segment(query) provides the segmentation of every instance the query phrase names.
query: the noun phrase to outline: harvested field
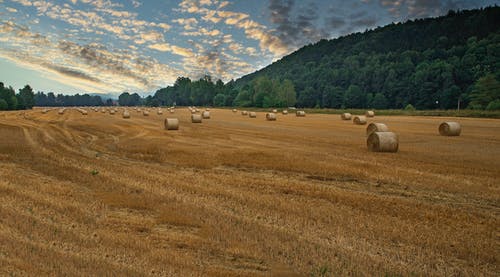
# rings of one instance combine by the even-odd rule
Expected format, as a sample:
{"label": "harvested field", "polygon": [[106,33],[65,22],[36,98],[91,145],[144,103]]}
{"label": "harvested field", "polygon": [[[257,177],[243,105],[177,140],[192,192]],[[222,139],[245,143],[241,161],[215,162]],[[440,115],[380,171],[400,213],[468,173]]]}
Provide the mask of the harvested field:
{"label": "harvested field", "polygon": [[[301,276],[325,272],[329,275],[385,275],[498,276],[500,269],[499,253],[500,199],[500,120],[431,117],[377,116],[375,122],[383,122],[399,136],[399,153],[369,153],[366,144],[366,127],[339,120],[338,115],[308,114],[305,118],[277,115],[278,121],[269,123],[262,112],[254,119],[226,110],[212,109],[213,119],[192,125],[190,111],[182,108],[175,113],[182,127],[174,133],[164,130],[164,116],[153,114],[125,119],[105,113],[90,113],[84,117],[75,109],[67,109],[61,116],[56,112],[41,113],[41,109],[0,113],[0,275],[187,276]],[[440,137],[436,127],[443,121],[459,121],[463,129],[460,137]]]}

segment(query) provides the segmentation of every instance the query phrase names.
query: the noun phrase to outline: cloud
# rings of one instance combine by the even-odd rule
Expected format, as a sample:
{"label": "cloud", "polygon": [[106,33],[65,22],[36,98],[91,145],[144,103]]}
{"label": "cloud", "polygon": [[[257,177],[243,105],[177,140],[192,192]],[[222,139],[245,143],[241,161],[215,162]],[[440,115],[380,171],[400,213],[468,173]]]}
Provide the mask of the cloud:
{"label": "cloud", "polygon": [[163,39],[163,35],[161,33],[154,31],[148,31],[150,32],[141,33],[140,36],[142,40],[147,41],[159,41]]}
{"label": "cloud", "polygon": [[194,30],[198,22],[196,18],[180,18],[172,20],[172,22],[177,23],[182,26],[186,30]]}
{"label": "cloud", "polygon": [[337,29],[344,26],[346,23],[345,19],[343,17],[337,16],[332,16],[326,19],[327,28],[332,29]]}
{"label": "cloud", "polygon": [[221,9],[229,5],[231,3],[228,1],[223,1],[219,4],[218,9]]}
{"label": "cloud", "polygon": [[190,57],[194,55],[191,49],[181,47],[173,45],[171,48],[172,53],[186,57]]}
{"label": "cloud", "polygon": [[57,72],[58,73],[71,77],[84,80],[86,81],[90,81],[94,83],[102,83],[99,79],[91,76],[85,73],[75,69],[71,69],[63,66],[51,64],[49,63],[41,63],[40,65],[45,68],[50,69]]}
{"label": "cloud", "polygon": [[[206,21],[218,22],[222,20],[227,25],[236,27],[243,30],[247,38],[259,41],[259,46],[262,50],[271,52],[274,56],[279,57],[289,52],[290,49],[282,42],[280,38],[276,36],[263,25],[253,20],[249,19],[249,15],[244,13],[221,10],[213,10],[203,7],[199,1],[188,0],[184,0],[179,4],[182,12],[186,12],[192,14],[198,14],[202,15],[202,19]],[[189,35],[198,35],[202,32],[190,32]]]}
{"label": "cloud", "polygon": [[141,2],[136,0],[132,0],[132,4],[134,8],[137,8],[141,6],[142,4]]}
{"label": "cloud", "polygon": [[171,52],[171,53],[185,57],[190,57],[194,55],[193,51],[191,49],[169,44],[167,43],[159,43],[157,44],[153,44],[148,46],[148,48],[159,51],[164,52]]}
{"label": "cloud", "polygon": [[461,7],[472,7],[472,1],[446,0],[380,0],[380,5],[384,7],[395,17],[411,18],[422,17],[437,16],[441,15],[445,13],[451,9],[457,9]]}
{"label": "cloud", "polygon": [[153,44],[148,46],[148,48],[159,51],[164,52],[170,51],[171,49],[170,45],[166,43],[163,43],[159,44]]}
{"label": "cloud", "polygon": [[108,92],[119,92],[125,90],[146,90],[155,89],[173,83],[178,76],[182,74],[179,70],[174,69],[151,58],[139,55],[124,49],[109,49],[106,45],[94,42],[82,45],[71,41],[58,39],[59,35],[50,35],[46,36],[31,31],[28,27],[9,21],[0,23],[0,40],[3,44],[0,48],[0,56],[12,61],[17,65],[38,71],[47,78],[87,91]]}
{"label": "cloud", "polygon": [[11,1],[16,2],[24,6],[32,6],[32,2],[28,0],[13,0]]}
{"label": "cloud", "polygon": [[163,23],[160,23],[156,24],[156,26],[161,28],[165,31],[167,31],[171,29],[171,26],[169,24]]}
{"label": "cloud", "polygon": [[14,13],[18,12],[17,11],[17,9],[9,7],[4,8],[9,12]]}
{"label": "cloud", "polygon": [[371,14],[364,10],[362,10],[353,13],[349,15],[350,21],[350,27],[355,29],[360,27],[365,28],[372,27],[376,24],[378,20],[376,16],[376,15]]}
{"label": "cloud", "polygon": [[317,26],[316,22],[318,18],[317,7],[314,3],[309,4],[308,6],[299,10],[297,16],[292,16],[292,10],[294,9],[295,1],[293,0],[270,0],[269,8],[271,17],[271,22],[277,25],[277,30],[278,36],[285,44],[294,48],[299,47],[305,44],[318,41],[318,40],[327,36],[326,32]]}

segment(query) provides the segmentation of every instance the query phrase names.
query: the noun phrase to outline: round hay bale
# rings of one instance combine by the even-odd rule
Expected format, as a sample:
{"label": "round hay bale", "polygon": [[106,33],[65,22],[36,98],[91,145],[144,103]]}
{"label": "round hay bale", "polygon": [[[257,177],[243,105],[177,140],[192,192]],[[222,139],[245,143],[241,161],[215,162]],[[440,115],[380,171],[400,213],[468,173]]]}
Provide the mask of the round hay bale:
{"label": "round hay bale", "polygon": [[272,109],[271,113],[272,112],[273,113],[277,113],[278,112],[277,109]]}
{"label": "round hay bale", "polygon": [[241,115],[245,116],[248,115],[248,111],[241,111]]}
{"label": "round hay bale", "polygon": [[208,111],[203,111],[202,114],[202,118],[205,119],[210,119],[210,112]]}
{"label": "round hay bale", "polygon": [[374,117],[375,115],[374,111],[373,111],[369,110],[371,111],[366,111],[365,114],[366,117]]}
{"label": "round hay bale", "polygon": [[389,129],[386,124],[382,123],[370,123],[367,127],[366,131],[366,135],[369,136],[371,133],[376,132],[389,132]]}
{"label": "round hay bale", "polygon": [[249,112],[248,114],[250,118],[256,118],[257,114],[256,116],[256,112]]}
{"label": "round hay bale", "polygon": [[157,113],[158,115],[162,115],[163,113],[163,111],[162,110],[158,110]]}
{"label": "round hay bale", "polygon": [[149,111],[145,110],[143,112],[143,116],[149,116]]}
{"label": "round hay bale", "polygon": [[237,109],[232,109],[232,112],[235,113],[237,112]]}
{"label": "round hay bale", "polygon": [[306,115],[305,111],[296,111],[296,116],[299,117],[305,117]]}
{"label": "round hay bale", "polygon": [[179,128],[179,120],[176,118],[166,118],[164,122],[164,125],[166,130],[178,130]]}
{"label": "round hay bale", "polygon": [[192,113],[191,118],[192,123],[202,123],[202,116],[198,114],[193,114]]}
{"label": "round hay bale", "polygon": [[126,119],[130,118],[130,113],[126,110],[125,110],[122,115],[122,117]]}
{"label": "round hay bale", "polygon": [[210,108],[207,108],[204,110],[209,111],[210,111]]}
{"label": "round hay bale", "polygon": [[59,116],[60,115],[64,114],[64,109],[59,109],[58,112]]}
{"label": "round hay bale", "polygon": [[373,132],[368,136],[367,141],[367,146],[370,151],[375,152],[397,152],[399,147],[399,142],[397,134],[390,132]]}
{"label": "round hay bale", "polygon": [[461,125],[457,122],[444,122],[439,125],[439,131],[440,135],[445,136],[459,136],[461,133]]}
{"label": "round hay bale", "polygon": [[81,110],[82,115],[88,115],[88,112],[85,110]]}
{"label": "round hay bale", "polygon": [[106,110],[104,109],[101,110],[102,113],[106,113]]}
{"label": "round hay bale", "polygon": [[353,123],[357,125],[365,125],[367,122],[366,116],[355,116],[353,119]]}
{"label": "round hay bale", "polygon": [[110,115],[114,115],[115,114],[115,110],[110,110],[109,113]]}
{"label": "round hay bale", "polygon": [[175,110],[174,109],[170,109],[169,111],[171,114],[175,113]]}
{"label": "round hay bale", "polygon": [[44,114],[45,114],[49,111],[47,109],[43,109],[42,112]]}
{"label": "round hay bale", "polygon": [[283,115],[287,115],[288,113],[288,111],[287,110],[283,110],[282,113]]}
{"label": "round hay bale", "polygon": [[266,116],[266,120],[271,121],[276,121],[277,117],[275,113],[267,113]]}
{"label": "round hay bale", "polygon": [[351,120],[352,115],[349,113],[342,113],[341,115],[341,119],[344,120]]}

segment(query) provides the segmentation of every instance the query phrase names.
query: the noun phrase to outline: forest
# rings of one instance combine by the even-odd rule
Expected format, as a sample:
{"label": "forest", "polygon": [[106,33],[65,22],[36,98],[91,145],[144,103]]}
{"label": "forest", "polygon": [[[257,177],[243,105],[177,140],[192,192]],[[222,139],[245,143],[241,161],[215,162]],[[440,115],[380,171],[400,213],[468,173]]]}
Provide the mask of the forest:
{"label": "forest", "polygon": [[[162,88],[144,98],[137,93],[124,92],[118,96],[118,104],[124,106],[144,105],[148,106],[193,105],[201,106],[280,107],[335,108],[414,109],[447,109],[466,108],[478,110],[500,110],[500,7],[495,6],[477,10],[450,11],[447,15],[436,18],[418,19],[393,24],[360,33],[355,33],[331,40],[323,40],[306,46],[260,70],[224,84],[221,80],[215,81],[208,75],[196,80],[180,76],[173,85]],[[34,96],[29,84],[17,93],[10,87],[6,88],[2,85],[0,99],[0,110],[29,108],[34,105],[41,106],[95,106],[116,104],[112,100],[86,94],[68,95],[38,92]]]}
{"label": "forest", "polygon": [[242,92],[247,90],[251,91],[253,82],[262,77],[274,80],[291,80],[294,84],[297,96],[297,105],[303,107],[348,108],[382,108],[400,109],[410,104],[419,109],[454,109],[460,101],[462,107],[482,109],[498,107],[500,98],[500,6],[467,11],[450,11],[445,17],[411,20],[404,23],[392,24],[362,33],[356,33],[332,40],[322,40],[315,44],[306,46],[263,69],[243,77],[235,82],[235,87]]}

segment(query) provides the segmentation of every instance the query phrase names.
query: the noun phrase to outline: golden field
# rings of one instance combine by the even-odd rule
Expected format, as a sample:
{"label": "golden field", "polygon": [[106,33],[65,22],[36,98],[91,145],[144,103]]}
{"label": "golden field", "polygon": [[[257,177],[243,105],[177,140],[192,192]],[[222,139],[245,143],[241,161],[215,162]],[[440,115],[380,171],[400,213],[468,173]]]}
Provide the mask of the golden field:
{"label": "golden field", "polygon": [[[342,275],[499,276],[500,269],[500,119],[388,116],[369,117],[368,122],[382,122],[399,135],[399,153],[373,153],[367,151],[365,128],[340,119],[339,115],[309,114],[305,117],[278,114],[277,121],[265,121],[265,113],[259,111],[255,119],[222,109],[211,109],[211,119],[192,125],[187,108],[179,108],[172,115],[165,111],[160,117],[153,108],[147,117],[133,110],[130,119],[123,119],[120,111],[114,115],[89,110],[88,116],[69,108],[62,116],[54,109],[43,115],[41,110],[0,112],[0,275],[187,276],[334,276]],[[462,135],[458,137],[439,137],[438,124],[448,119],[462,123]],[[163,119],[176,116],[181,122],[179,131],[163,130]]]}

